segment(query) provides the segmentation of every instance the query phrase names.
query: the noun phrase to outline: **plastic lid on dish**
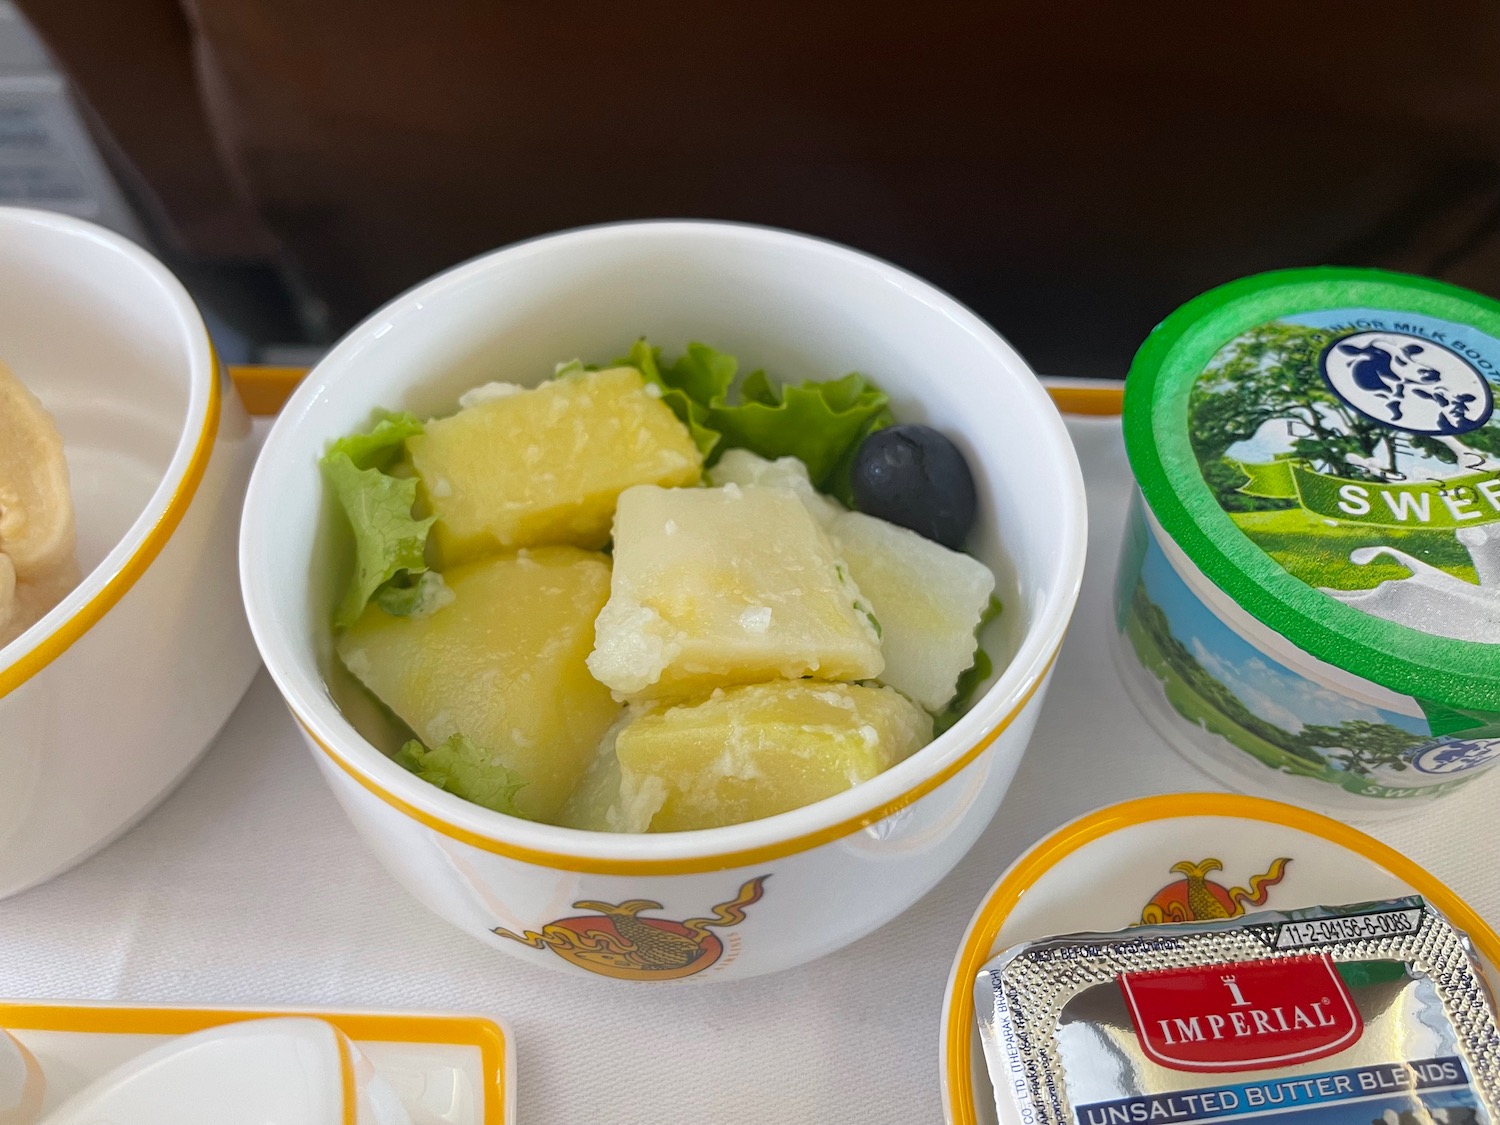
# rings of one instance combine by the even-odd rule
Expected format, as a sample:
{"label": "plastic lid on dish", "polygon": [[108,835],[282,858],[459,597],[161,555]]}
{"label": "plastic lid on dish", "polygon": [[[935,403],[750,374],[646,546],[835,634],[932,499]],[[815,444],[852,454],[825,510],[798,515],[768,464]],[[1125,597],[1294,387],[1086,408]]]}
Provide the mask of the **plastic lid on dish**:
{"label": "plastic lid on dish", "polygon": [[1436,728],[1474,726],[1470,711],[1500,712],[1500,359],[1500,303],[1451,285],[1381,270],[1321,268],[1273,272],[1230,283],[1186,303],[1155,330],[1135,357],[1126,386],[1123,421],[1129,458],[1147,504],[1163,530],[1217,588],[1246,612],[1316,658],[1422,702]]}

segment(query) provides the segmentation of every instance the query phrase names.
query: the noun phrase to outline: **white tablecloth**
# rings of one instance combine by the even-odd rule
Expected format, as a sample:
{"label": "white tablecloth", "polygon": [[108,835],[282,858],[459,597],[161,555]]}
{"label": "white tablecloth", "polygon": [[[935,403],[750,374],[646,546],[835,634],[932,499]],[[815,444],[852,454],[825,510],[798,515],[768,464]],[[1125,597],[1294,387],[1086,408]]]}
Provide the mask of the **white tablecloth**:
{"label": "white tablecloth", "polygon": [[[509,1022],[518,1043],[520,1119],[525,1125],[593,1122],[714,1123],[740,1120],[872,1124],[941,1120],[936,1053],[942,989],[960,936],[983,891],[1023,849],[1058,825],[1094,807],[1142,794],[1217,787],[1160,744],[1126,698],[1106,654],[1110,582],[1128,482],[1116,421],[1077,421],[1073,429],[1090,483],[1091,549],[1087,584],[1035,737],[1004,807],[972,853],[935,891],[896,921],[845,951],[796,971],[735,985],[700,987],[579,981],[523,964],[450,928],[408,897],[365,850],[318,776],[268,678],[262,674],[202,763],[152,816],[104,852],[61,878],[0,904],[0,996],[162,1002],[460,1010],[489,1014]],[[1495,790],[1481,787],[1448,799],[1441,811],[1373,830],[1442,878],[1492,923],[1500,924]]]}

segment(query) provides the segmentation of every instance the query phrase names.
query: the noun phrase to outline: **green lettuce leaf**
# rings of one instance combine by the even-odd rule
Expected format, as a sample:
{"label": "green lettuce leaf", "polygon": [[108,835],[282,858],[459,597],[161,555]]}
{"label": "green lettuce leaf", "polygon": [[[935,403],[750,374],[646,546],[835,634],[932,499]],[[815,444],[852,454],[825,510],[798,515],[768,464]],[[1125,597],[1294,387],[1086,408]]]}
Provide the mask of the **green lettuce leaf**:
{"label": "green lettuce leaf", "polygon": [[[658,388],[661,399],[688,428],[694,442],[707,462],[721,442],[721,434],[709,425],[708,399],[695,399],[686,388],[689,384],[697,389],[711,389],[716,369],[706,356],[693,361],[686,355],[664,372],[660,364],[660,350],[641,338],[633,344],[628,355],[615,360],[613,366],[632,366],[639,370],[647,383]],[[728,379],[733,379],[733,357],[727,357],[731,366]]]}
{"label": "green lettuce leaf", "polygon": [[410,572],[399,575],[377,589],[372,599],[386,612],[393,616],[405,616],[426,617],[456,600],[453,591],[446,584],[441,574],[432,570],[424,570],[413,581]]}
{"label": "green lettuce leaf", "polygon": [[374,468],[359,468],[347,452],[333,450],[321,460],[322,469],[353,530],[355,545],[355,571],[335,613],[334,625],[344,629],[356,621],[369,601],[384,584],[404,573],[412,577],[426,571],[425,545],[434,517],[418,520],[411,515],[419,484],[415,478],[400,479]]}
{"label": "green lettuce leaf", "polygon": [[702,404],[710,405],[725,398],[737,372],[738,364],[734,356],[720,352],[706,345],[695,342],[689,344],[685,353],[660,373],[667,386],[683,391],[690,399]]}
{"label": "green lettuce leaf", "polygon": [[430,784],[471,802],[513,816],[522,816],[515,804],[515,795],[527,784],[520,775],[503,764],[494,753],[479,746],[461,734],[454,734],[437,747],[430,749],[417,739],[407,741],[393,758],[396,762]]}
{"label": "green lettuce leaf", "polygon": [[[934,717],[934,737],[948,730],[971,706],[978,690],[993,673],[993,661],[982,646],[976,649],[973,665],[959,676],[956,687],[956,693],[945,709]],[[988,625],[1002,613],[1003,607],[999,597],[992,596],[975,629],[976,636],[981,636]]]}
{"label": "green lettuce leaf", "polygon": [[740,396],[743,403],[757,403],[770,407],[779,406],[779,397],[775,388],[764,369],[757,369],[746,376],[741,385]]}
{"label": "green lettuce leaf", "polygon": [[736,403],[730,398],[738,367],[735,357],[700,343],[690,343],[685,353],[668,365],[662,362],[661,351],[642,337],[617,364],[635,366],[688,427],[708,463],[725,448],[744,448],[770,460],[791,454],[806,463],[813,485],[825,490],[837,484],[838,471],[852,459],[854,446],[874,427],[891,423],[885,394],[857,372],[828,381],[809,381],[781,388],[762,369],[751,372],[740,381]]}
{"label": "green lettuce leaf", "polygon": [[866,437],[879,430],[895,424],[896,419],[888,407],[878,412],[865,426],[856,439],[848,447],[840,458],[826,485],[827,491],[852,510],[856,507],[852,491],[852,475],[853,465],[859,449]]}
{"label": "green lettuce leaf", "polygon": [[352,435],[334,442],[327,452],[329,456],[340,453],[346,454],[357,469],[387,469],[403,455],[406,439],[423,432],[424,424],[411,413],[395,413],[380,411],[376,425],[367,433]]}
{"label": "green lettuce leaf", "polygon": [[865,432],[871,421],[887,408],[887,396],[856,372],[827,382],[809,381],[779,388],[761,371],[748,375],[741,389],[741,403],[732,407],[721,400],[709,406],[709,424],[723,433],[726,447],[744,447],[769,460],[790,454],[804,461],[814,486],[825,490],[836,468]]}

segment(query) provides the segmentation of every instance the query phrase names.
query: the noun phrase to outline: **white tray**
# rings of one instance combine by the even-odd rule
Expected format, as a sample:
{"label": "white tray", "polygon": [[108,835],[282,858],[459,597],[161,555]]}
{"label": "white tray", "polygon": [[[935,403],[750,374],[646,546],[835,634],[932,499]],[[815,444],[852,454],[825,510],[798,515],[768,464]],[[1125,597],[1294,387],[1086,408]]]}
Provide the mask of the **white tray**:
{"label": "white tray", "polygon": [[415,1125],[514,1125],[513,1052],[505,1028],[488,1019],[454,1014],[316,1011],[0,1002],[0,1026],[23,1054],[28,1074],[19,1104],[0,1114],[0,1121],[28,1125],[36,1111],[46,1115],[95,1080],[173,1038],[247,1020],[281,1016],[309,1016],[325,1020],[347,1035],[405,1106]]}
{"label": "white tray", "polygon": [[[1137,795],[1219,788],[1164,746],[1128,701],[1107,656],[1111,581],[1129,481],[1115,419],[1071,423],[1090,486],[1091,551],[1085,589],[1036,735],[1005,805],[970,855],[940,887],[892,924],[843,952],[793,972],[735,985],[701,987],[572,980],[524,965],[451,929],[409,898],[363,847],[317,774],[269,680],[261,675],[209,754],[178,791],[137,829],[74,871],[0,905],[0,995],[249,1006],[455,1010],[501,1017],[515,1034],[519,1061],[519,1120],[529,1125],[649,1121],[655,1124],[750,1121],[880,1124],[942,1120],[936,1045],[945,981],[970,915],[998,875],[1027,847],[1079,813]],[[1409,855],[1466,899],[1492,924],[1500,925],[1500,875],[1493,795],[1480,787],[1445,800],[1439,813],[1375,827],[1371,833]],[[1108,399],[1073,396],[1070,406],[1108,408]]]}

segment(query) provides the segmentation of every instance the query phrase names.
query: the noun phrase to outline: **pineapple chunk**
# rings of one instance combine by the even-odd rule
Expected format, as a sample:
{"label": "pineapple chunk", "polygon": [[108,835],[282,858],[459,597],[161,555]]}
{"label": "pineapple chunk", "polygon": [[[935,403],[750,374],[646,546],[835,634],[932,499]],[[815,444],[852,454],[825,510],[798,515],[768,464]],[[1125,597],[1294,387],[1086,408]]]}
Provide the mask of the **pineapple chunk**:
{"label": "pineapple chunk", "polygon": [[681,831],[739,823],[791,810],[839,793],[886,770],[931,739],[931,719],[892,688],[786,680],[721,689],[702,701],[636,717],[619,732],[615,743],[621,787],[615,822],[622,830]]}
{"label": "pineapple chunk", "polygon": [[731,484],[719,489],[632,488],[621,495],[615,523],[614,567],[610,599],[596,622],[597,641],[587,666],[621,698],[682,698],[730,684],[811,675],[823,679],[868,679],[883,669],[878,635],[861,596],[826,537],[797,497],[783,490]]}
{"label": "pineapple chunk", "polygon": [[610,730],[603,739],[593,760],[576,789],[569,797],[557,822],[560,826],[600,832],[620,830],[610,818],[612,807],[618,807],[621,781],[619,762],[615,750],[616,730]]}
{"label": "pineapple chunk", "polygon": [[826,530],[834,519],[847,510],[839,502],[817,491],[811,482],[805,463],[795,456],[785,456],[771,461],[745,449],[731,449],[723,454],[719,460],[706,474],[715,487],[731,483],[743,486],[755,485],[791,491],[802,501],[819,525]]}
{"label": "pineapple chunk", "polygon": [[635,484],[690,485],[700,480],[702,458],[689,433],[667,405],[648,393],[642,375],[632,367],[568,374],[530,390],[483,394],[455,415],[428,423],[425,432],[408,439],[409,457],[422,483],[422,496],[436,519],[430,537],[443,566],[503,549],[557,542],[595,549],[607,543],[617,496]]}
{"label": "pineapple chunk", "polygon": [[337,641],[338,654],[350,671],[432,748],[459,732],[526,780],[514,801],[523,815],[538,820],[554,820],[588,768],[601,738],[622,712],[607,690],[589,675],[584,661],[593,643],[593,621],[608,596],[609,562],[604,556],[570,547],[541,547],[458,567],[444,574],[453,601],[426,616],[394,617],[373,604]]}
{"label": "pineapple chunk", "polygon": [[621,773],[615,744],[619,732],[639,715],[650,709],[650,704],[624,709],[615,724],[605,733],[584,776],[568,800],[557,823],[561,826],[594,831],[644,831],[644,826],[629,829],[625,827],[620,808]]}
{"label": "pineapple chunk", "polygon": [[986,566],[970,556],[949,549],[910,530],[859,512],[843,512],[829,530],[850,572],[880,622],[885,667],[880,679],[931,711],[938,712],[953,698],[958,678],[973,662],[977,643],[975,631],[995,586],[994,576]]}

